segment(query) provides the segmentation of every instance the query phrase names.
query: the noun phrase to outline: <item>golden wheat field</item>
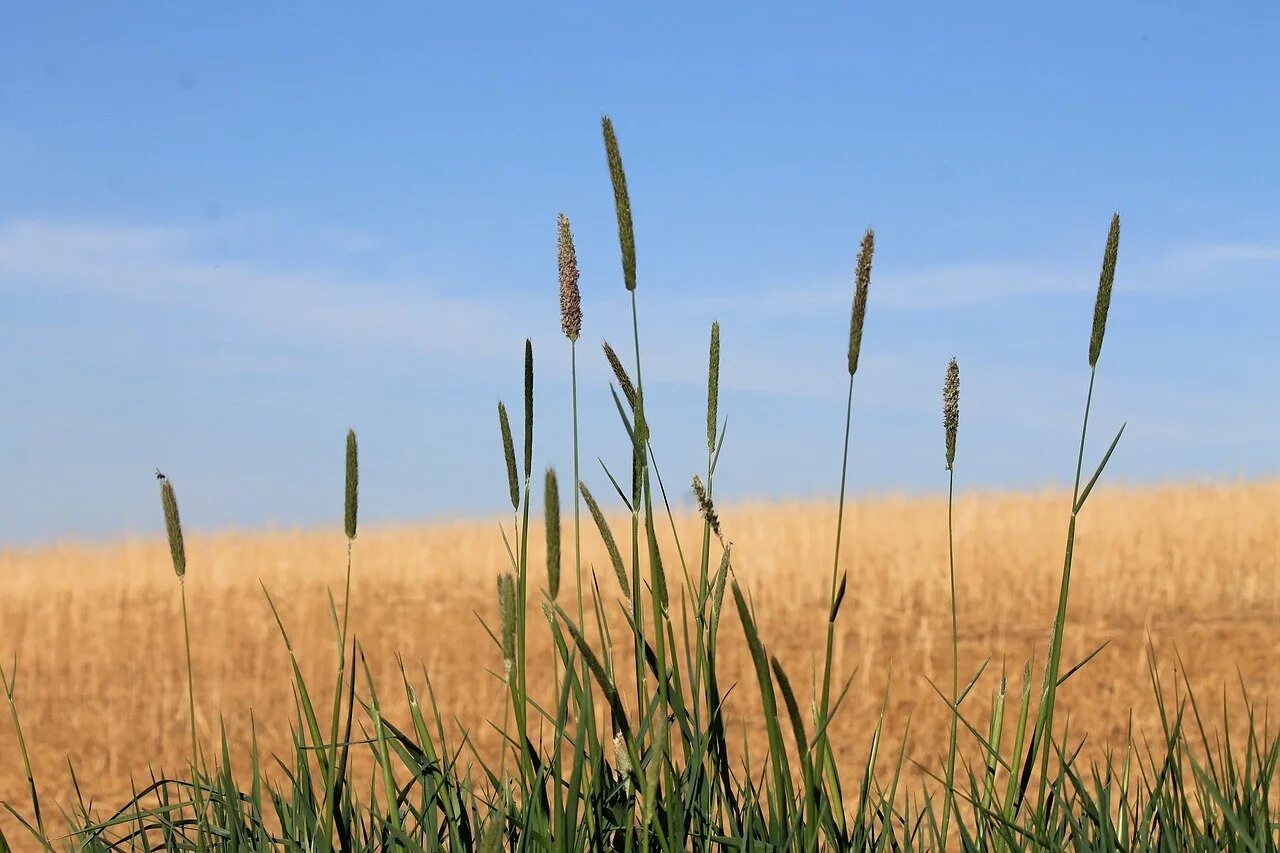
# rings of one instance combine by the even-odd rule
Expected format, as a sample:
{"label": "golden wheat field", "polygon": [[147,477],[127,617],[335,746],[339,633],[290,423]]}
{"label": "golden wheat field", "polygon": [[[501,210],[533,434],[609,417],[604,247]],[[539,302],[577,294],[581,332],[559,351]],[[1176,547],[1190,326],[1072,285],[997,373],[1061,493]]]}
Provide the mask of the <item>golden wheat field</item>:
{"label": "golden wheat field", "polygon": [[[1195,689],[1216,704],[1238,697],[1241,679],[1260,704],[1280,694],[1280,481],[1099,490],[1082,516],[1065,648],[1068,665],[1109,639],[1110,645],[1063,689],[1073,739],[1087,734],[1086,751],[1122,743],[1131,708],[1135,730],[1155,732],[1158,724],[1144,649],[1150,636],[1169,687],[1180,656]],[[65,803],[71,792],[67,760],[74,763],[84,795],[103,805],[128,798],[130,778],[147,779],[150,765],[180,769],[190,756],[178,587],[162,540],[0,553],[0,655],[18,654],[17,700],[42,796]],[[188,585],[200,737],[211,745],[224,724],[236,759],[247,751],[252,724],[264,753],[287,749],[294,705],[285,648],[258,581],[271,590],[309,681],[321,692],[330,690],[336,651],[326,588],[341,596],[346,541],[338,530],[197,536],[188,539]],[[397,654],[421,694],[425,666],[446,719],[468,731],[480,755],[496,754],[506,693],[487,669],[501,670],[500,656],[476,616],[494,621],[494,576],[507,562],[496,519],[485,522],[366,529],[355,542],[351,621],[393,720],[404,709]],[[851,582],[837,632],[836,669],[857,674],[832,736],[851,766],[861,761],[891,675],[886,730],[899,743],[905,729],[907,755],[928,767],[946,747],[948,711],[925,679],[946,683],[950,676],[945,499],[886,498],[852,503],[841,561]],[[979,721],[1005,667],[1012,694],[1021,689],[1023,663],[1036,654],[1036,684],[1057,594],[1069,500],[1062,492],[961,496],[955,514],[961,668],[970,672],[990,656],[991,664],[968,704]],[[835,516],[834,505],[729,505],[720,510],[738,576],[754,600],[763,637],[805,694],[823,642]],[[759,736],[750,661],[735,620],[726,609],[727,630],[720,647],[721,684],[739,683],[728,701],[733,730]],[[7,713],[0,724],[0,798],[25,808],[26,786]],[[595,529],[583,525],[584,561],[597,567],[607,610],[617,612],[616,589]],[[531,685],[544,691],[553,677],[547,632],[531,621]],[[677,522],[686,555],[696,547],[702,523],[689,516]],[[669,528],[663,544],[674,589],[680,568]],[[533,554],[541,555],[539,524],[531,526]],[[562,601],[574,598],[572,580],[563,583]]]}

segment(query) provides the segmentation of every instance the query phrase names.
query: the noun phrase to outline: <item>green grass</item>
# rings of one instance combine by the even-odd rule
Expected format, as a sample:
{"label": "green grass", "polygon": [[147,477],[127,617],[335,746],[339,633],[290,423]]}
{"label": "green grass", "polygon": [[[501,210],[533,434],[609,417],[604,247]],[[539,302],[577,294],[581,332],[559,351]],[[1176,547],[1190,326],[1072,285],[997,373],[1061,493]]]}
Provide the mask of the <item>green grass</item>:
{"label": "green grass", "polygon": [[[1053,635],[1042,667],[1026,661],[1019,686],[985,671],[963,673],[954,654],[950,689],[934,688],[950,714],[947,755],[919,763],[927,782],[905,784],[906,746],[883,740],[883,711],[859,763],[840,762],[828,731],[850,687],[851,674],[834,671],[831,640],[846,596],[857,594],[857,567],[839,563],[856,372],[870,289],[873,235],[868,231],[858,258],[848,354],[848,396],[821,686],[801,695],[757,628],[750,597],[734,575],[731,529],[722,529],[714,508],[715,476],[727,425],[718,419],[719,327],[713,324],[709,356],[706,468],[693,479],[704,521],[700,542],[675,542],[674,554],[659,548],[658,528],[676,530],[645,415],[634,233],[622,160],[611,123],[604,121],[604,134],[633,323],[633,375],[611,347],[607,358],[619,384],[612,401],[632,447],[630,483],[609,473],[596,492],[614,491],[630,513],[630,537],[618,540],[578,472],[576,344],[581,318],[572,241],[566,219],[559,225],[562,298],[574,399],[573,490],[573,601],[561,606],[559,483],[550,469],[544,478],[544,522],[556,549],[545,570],[530,560],[528,541],[533,464],[533,350],[526,341],[523,453],[519,461],[505,404],[498,408],[513,516],[506,539],[510,565],[502,572],[489,620],[494,676],[504,682],[510,702],[501,722],[507,748],[496,764],[475,753],[466,734],[449,738],[426,671],[422,696],[402,669],[408,716],[394,719],[385,713],[358,640],[348,634],[351,558],[357,547],[358,462],[354,432],[347,435],[345,511],[349,574],[341,608],[330,599],[339,665],[325,689],[305,683],[284,623],[276,619],[294,671],[293,748],[287,755],[259,756],[255,742],[248,766],[233,766],[225,732],[212,750],[193,740],[191,765],[178,775],[152,779],[116,810],[68,802],[55,828],[31,778],[29,804],[5,806],[28,835],[0,843],[51,849],[275,850],[884,850],[1275,850],[1280,836],[1272,798],[1280,743],[1244,688],[1244,737],[1230,740],[1225,697],[1220,711],[1199,703],[1189,684],[1163,685],[1152,653],[1152,694],[1162,721],[1160,732],[1131,732],[1126,747],[1097,762],[1081,759],[1083,739],[1060,714],[1059,690],[1087,661],[1063,661],[1062,639],[1069,612],[1074,541],[1091,493],[1120,439],[1119,433],[1087,481],[1084,451],[1118,249],[1118,216],[1108,237],[1089,347],[1089,375],[1057,609],[1044,617]],[[736,710],[762,718],[767,736],[764,755],[751,752],[726,725],[725,703],[751,700],[717,678],[717,651],[723,643],[746,643],[758,684],[759,708]],[[581,566],[579,494],[607,547],[624,599],[610,600]],[[526,679],[528,638],[532,630],[550,632],[557,676],[553,695],[531,697]],[[186,572],[176,496],[166,479],[162,502],[177,574]],[[17,737],[17,758],[32,777],[16,699],[17,663],[0,670]],[[958,372],[944,411],[948,494],[954,491]],[[990,715],[980,720],[966,712],[966,700],[981,691],[991,695]],[[367,751],[375,763],[372,779],[357,776],[351,751]],[[628,637],[610,636],[614,607],[625,617]],[[721,616],[728,592],[741,634]],[[194,675],[188,662],[188,698],[195,721]],[[953,652],[958,628],[951,563]]]}

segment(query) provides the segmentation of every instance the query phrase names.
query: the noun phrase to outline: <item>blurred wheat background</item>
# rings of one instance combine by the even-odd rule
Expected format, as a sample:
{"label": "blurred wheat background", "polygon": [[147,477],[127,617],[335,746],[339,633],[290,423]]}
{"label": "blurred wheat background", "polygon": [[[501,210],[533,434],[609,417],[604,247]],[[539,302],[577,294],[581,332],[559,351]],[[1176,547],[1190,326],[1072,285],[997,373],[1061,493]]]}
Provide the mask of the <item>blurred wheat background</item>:
{"label": "blurred wheat background", "polygon": [[[1145,653],[1149,635],[1168,675],[1183,662],[1199,697],[1212,706],[1239,699],[1241,678],[1260,705],[1280,695],[1280,481],[1099,490],[1083,517],[1064,653],[1065,669],[1107,640],[1111,643],[1063,689],[1073,740],[1086,735],[1085,754],[1123,745],[1130,708],[1136,732],[1158,730]],[[73,761],[85,797],[101,803],[123,802],[150,770],[182,771],[190,758],[179,595],[165,543],[156,540],[0,553],[0,655],[18,654],[17,696],[42,794],[64,803],[72,792],[67,760]],[[258,581],[271,591],[307,675],[321,692],[329,691],[336,651],[326,589],[341,598],[346,540],[338,527],[331,531],[240,533],[188,537],[188,577],[199,735],[208,750],[225,723],[235,760],[244,761],[254,725],[264,755],[290,748],[290,677],[284,645]],[[886,731],[898,743],[910,720],[906,755],[932,767],[946,748],[948,712],[925,678],[945,686],[950,675],[945,499],[902,497],[853,503],[841,563],[850,570],[849,594],[837,629],[836,672],[857,675],[834,725],[833,740],[851,768],[861,763],[891,675]],[[424,665],[446,719],[467,730],[481,755],[496,755],[506,692],[484,669],[502,670],[501,656],[476,616],[496,623],[494,575],[508,562],[496,521],[367,530],[356,540],[351,622],[395,720],[403,718],[397,654],[421,695]],[[1004,667],[1016,697],[1025,660],[1044,653],[1058,587],[1069,496],[1046,493],[969,495],[958,499],[955,518],[961,669],[971,673],[989,656],[992,660],[966,708],[982,720]],[[726,537],[734,542],[735,569],[754,598],[762,634],[807,695],[824,634],[835,510],[827,504],[728,505],[720,508]],[[745,645],[735,640],[721,645],[721,684],[738,684],[728,700],[733,731],[762,739],[761,720],[742,718],[734,709],[759,707],[742,692],[756,690]],[[0,800],[25,801],[25,784],[6,715],[0,726]],[[546,631],[530,631],[530,688],[544,697],[552,678]],[[584,524],[584,564],[594,565],[605,598],[616,600],[616,584],[594,528]],[[690,515],[676,521],[687,558],[701,534],[701,522]],[[681,571],[667,525],[668,572]],[[726,607],[727,630],[738,635],[736,619]],[[541,565],[541,540],[533,543],[534,565]]]}

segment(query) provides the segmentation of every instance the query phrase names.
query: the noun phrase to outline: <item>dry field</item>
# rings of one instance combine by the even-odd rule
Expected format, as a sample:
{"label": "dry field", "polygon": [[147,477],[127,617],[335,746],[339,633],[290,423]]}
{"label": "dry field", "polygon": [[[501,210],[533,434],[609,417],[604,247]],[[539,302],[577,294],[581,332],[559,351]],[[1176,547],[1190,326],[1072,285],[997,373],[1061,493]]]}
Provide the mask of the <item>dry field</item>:
{"label": "dry field", "polygon": [[[1157,724],[1144,651],[1150,635],[1167,678],[1175,669],[1177,649],[1201,697],[1238,696],[1240,677],[1260,702],[1280,696],[1280,481],[1099,491],[1082,515],[1064,661],[1070,664],[1107,639],[1111,644],[1064,689],[1072,733],[1090,735],[1088,750],[1122,742],[1131,707],[1135,728],[1154,731]],[[62,801],[69,795],[68,757],[74,763],[86,796],[104,804],[128,798],[129,778],[145,779],[149,766],[180,768],[190,755],[178,591],[166,547],[158,540],[0,553],[0,656],[19,655],[18,701],[43,796]],[[247,747],[252,716],[264,752],[288,747],[293,704],[287,658],[258,579],[272,591],[310,680],[327,691],[336,655],[325,587],[341,595],[346,540],[334,531],[189,536],[188,575],[200,734],[208,743],[224,722],[234,749]],[[850,590],[839,624],[837,668],[858,673],[832,736],[850,762],[861,761],[889,674],[893,674],[886,728],[897,739],[910,719],[907,755],[935,767],[946,748],[947,711],[924,679],[950,684],[945,501],[903,498],[852,503],[843,562],[850,570]],[[416,685],[425,664],[444,710],[470,731],[479,752],[492,755],[499,741],[486,720],[501,721],[505,692],[486,671],[502,663],[475,614],[494,620],[494,574],[507,563],[496,522],[363,530],[355,546],[352,623],[380,685],[380,698],[399,713],[398,653]],[[1037,687],[1060,577],[1068,498],[1062,493],[973,495],[960,498],[955,512],[962,668],[972,670],[990,655],[992,664],[972,702],[977,720],[1006,663],[1013,694],[1020,688],[1023,662],[1035,653]],[[727,506],[721,512],[739,576],[755,601],[763,637],[808,693],[808,672],[820,663],[835,511],[826,505]],[[741,683],[729,709],[757,707],[747,693],[755,682],[739,630],[726,607],[720,684]],[[26,810],[25,784],[7,713],[0,717],[0,797]],[[599,568],[603,591],[616,593],[606,556],[588,519],[583,528],[585,559]],[[531,627],[531,685],[551,679],[546,631]],[[702,526],[691,518],[681,522],[685,553],[693,551]],[[758,721],[733,715],[733,724],[759,734]],[[668,572],[680,572],[668,535]]]}

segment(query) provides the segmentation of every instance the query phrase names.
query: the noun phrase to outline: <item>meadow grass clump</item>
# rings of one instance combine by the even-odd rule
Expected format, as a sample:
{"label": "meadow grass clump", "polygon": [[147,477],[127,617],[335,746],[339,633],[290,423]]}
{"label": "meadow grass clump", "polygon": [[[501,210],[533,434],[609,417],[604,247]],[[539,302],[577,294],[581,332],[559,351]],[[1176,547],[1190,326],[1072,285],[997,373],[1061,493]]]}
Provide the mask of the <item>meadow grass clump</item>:
{"label": "meadow grass clump", "polygon": [[[842,564],[854,390],[870,294],[875,234],[868,229],[856,254],[846,367],[848,384],[830,584],[819,616],[827,639],[809,674],[787,673],[781,638],[763,626],[736,566],[731,523],[715,510],[715,474],[727,431],[720,414],[720,325],[712,323],[708,355],[705,470],[690,475],[700,521],[683,543],[653,453],[642,374],[632,213],[616,132],[607,117],[601,122],[618,223],[623,285],[631,300],[634,364],[629,366],[607,342],[603,352],[618,385],[611,402],[628,441],[632,479],[628,494],[605,466],[605,476],[629,515],[630,532],[614,527],[580,472],[575,348],[582,330],[578,262],[567,217],[557,219],[561,328],[569,342],[573,408],[574,559],[562,559],[560,493],[554,467],[547,466],[543,493],[547,586],[528,581],[537,568],[529,542],[535,420],[533,343],[524,343],[524,432],[520,459],[504,402],[497,405],[512,514],[500,527],[506,554],[480,616],[492,647],[468,650],[503,688],[500,756],[482,755],[469,731],[450,734],[426,668],[418,678],[399,665],[407,711],[382,702],[363,648],[348,622],[359,485],[356,433],[347,432],[343,531],[346,541],[346,592],[341,609],[329,598],[335,637],[334,677],[327,692],[308,684],[296,649],[276,601],[262,585],[292,671],[291,750],[265,757],[254,745],[249,766],[233,766],[226,731],[202,746],[197,726],[185,584],[187,559],[173,486],[161,478],[162,512],[182,603],[191,740],[190,767],[173,775],[158,774],[113,811],[80,797],[63,810],[64,828],[52,829],[39,798],[18,713],[16,662],[0,672],[29,786],[31,808],[5,807],[42,849],[125,850],[697,850],[1274,850],[1280,840],[1275,803],[1280,740],[1246,694],[1244,741],[1213,737],[1188,682],[1165,686],[1152,655],[1150,670],[1161,730],[1129,733],[1124,753],[1086,764],[1057,696],[1093,657],[1063,659],[1077,528],[1089,497],[1120,440],[1118,432],[1089,479],[1083,477],[1088,420],[1118,253],[1119,220],[1114,218],[1106,243],[1089,350],[1090,373],[1057,599],[1042,667],[1024,661],[1020,686],[961,660],[953,515],[960,388],[958,362],[948,364],[942,394],[950,599],[951,685],[933,688],[946,712],[947,753],[907,756],[907,745],[887,742],[888,678],[868,743],[836,744],[831,729],[854,684],[851,670],[835,655],[834,636],[846,601],[863,593],[858,565]],[[578,501],[585,503],[619,586],[601,583],[594,565],[583,565]],[[745,649],[753,684],[722,684],[719,652],[728,644]],[[530,651],[549,648],[555,679],[549,690],[534,690],[528,678]],[[763,725],[765,750],[753,753],[736,720],[750,716]],[[576,600],[560,604],[561,571],[572,571]],[[924,772],[920,786],[904,780],[909,765]],[[991,699],[979,718],[972,696]],[[533,625],[546,642],[531,647]]]}

